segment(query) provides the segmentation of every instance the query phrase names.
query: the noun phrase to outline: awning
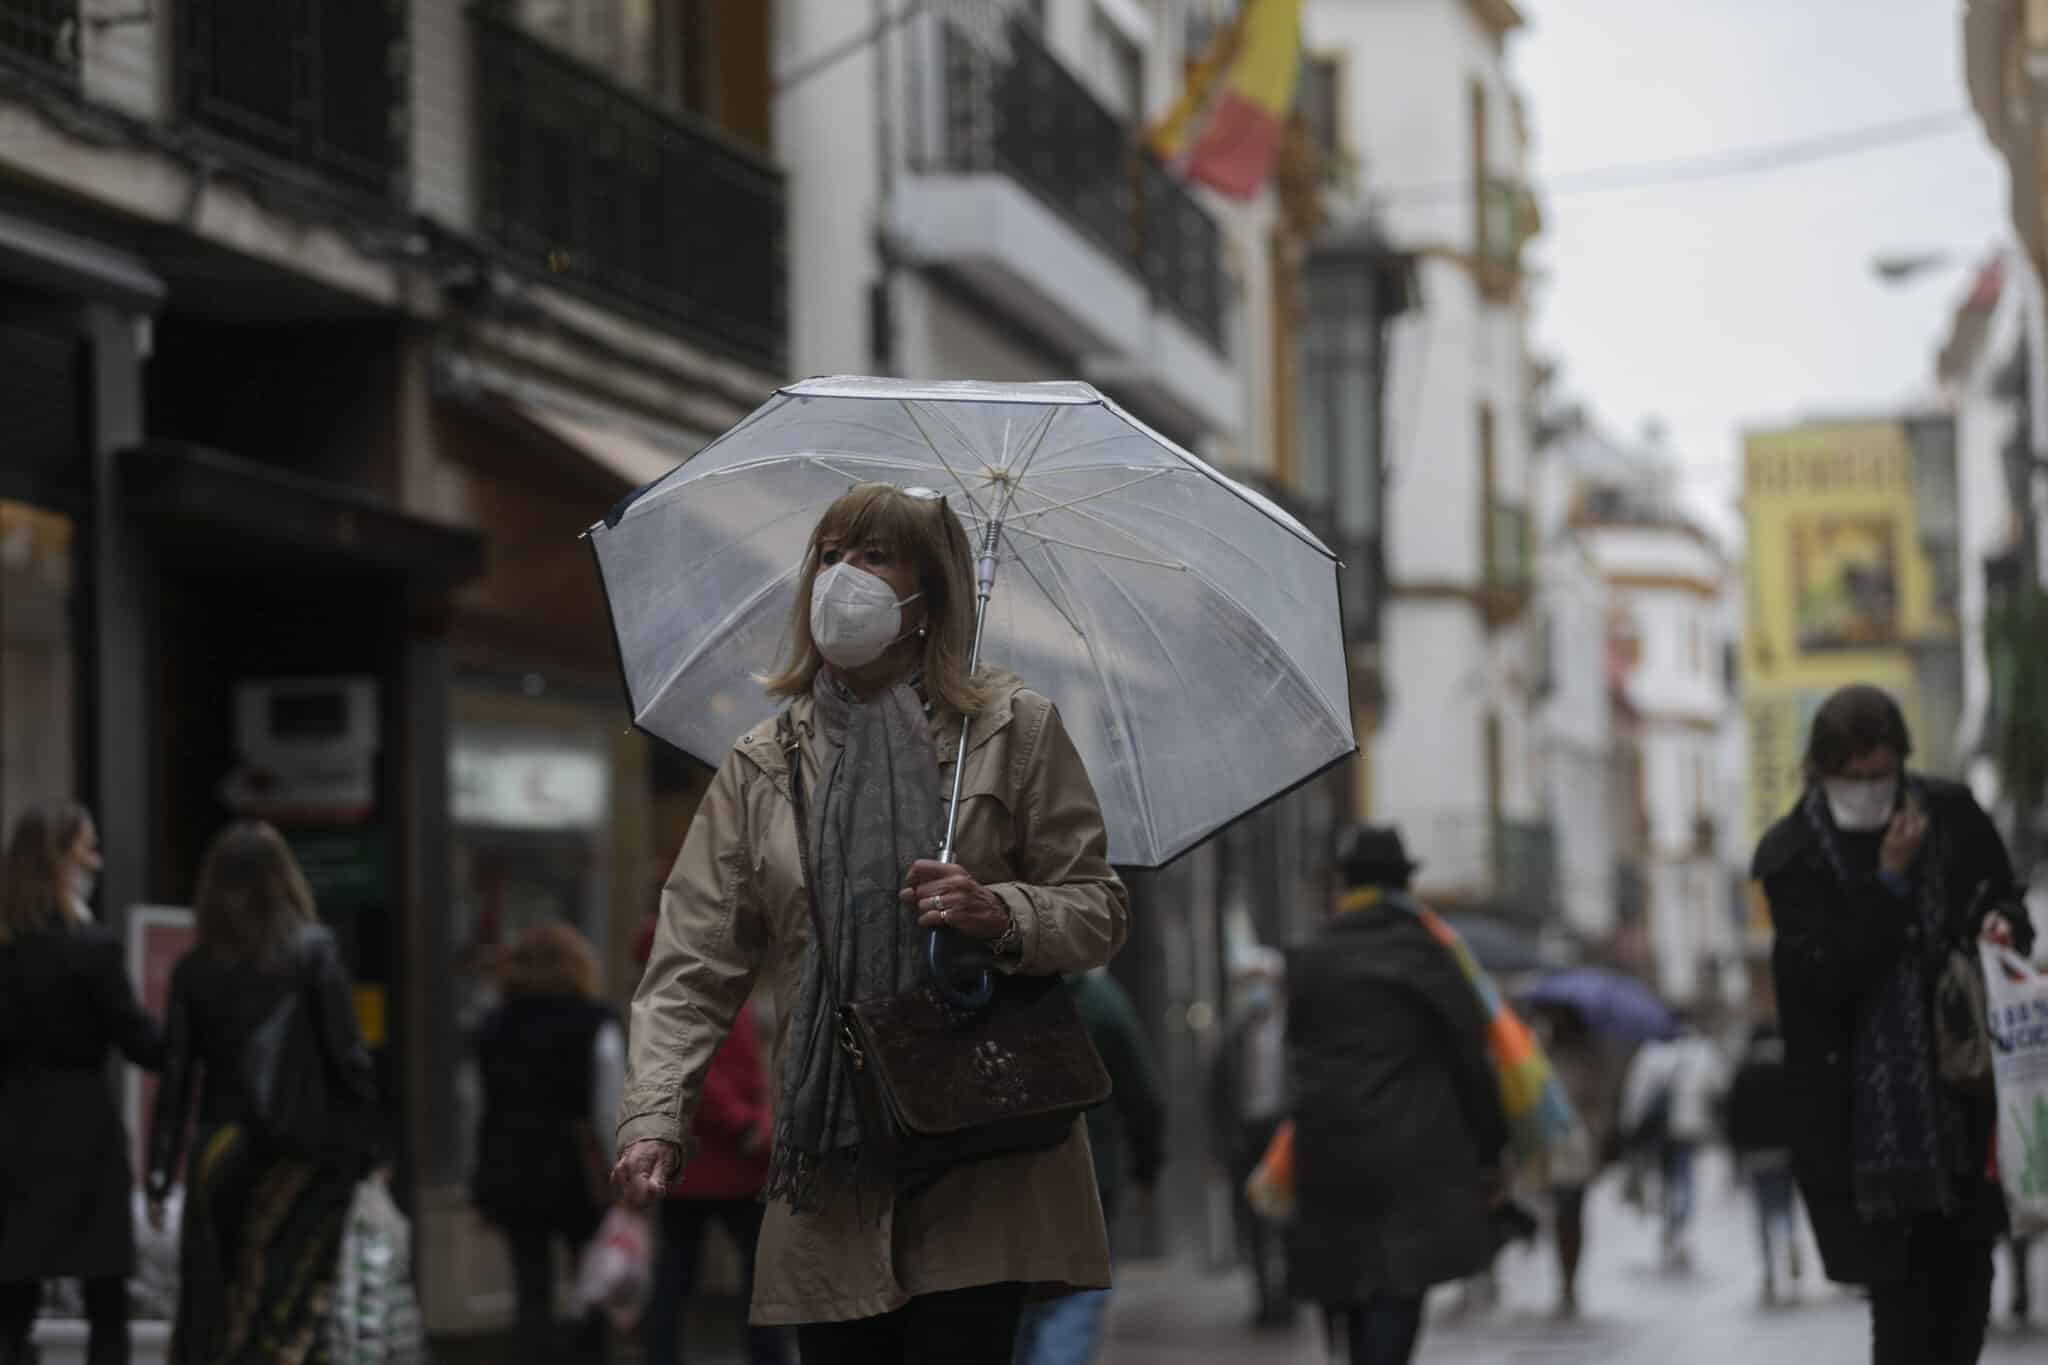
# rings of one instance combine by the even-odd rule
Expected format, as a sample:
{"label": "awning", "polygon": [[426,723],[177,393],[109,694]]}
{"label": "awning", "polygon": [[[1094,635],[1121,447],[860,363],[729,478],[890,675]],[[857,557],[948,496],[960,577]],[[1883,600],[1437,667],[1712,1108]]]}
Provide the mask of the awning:
{"label": "awning", "polygon": [[120,461],[131,505],[173,562],[185,567],[243,571],[275,566],[296,571],[395,578],[447,587],[469,581],[484,570],[484,539],[478,532],[413,516],[385,501],[345,487],[196,445],[158,440],[125,452]]}
{"label": "awning", "polygon": [[511,415],[541,434],[607,470],[636,488],[660,478],[682,461],[682,454],[663,447],[627,429],[575,417],[544,405],[507,398],[494,399]]}

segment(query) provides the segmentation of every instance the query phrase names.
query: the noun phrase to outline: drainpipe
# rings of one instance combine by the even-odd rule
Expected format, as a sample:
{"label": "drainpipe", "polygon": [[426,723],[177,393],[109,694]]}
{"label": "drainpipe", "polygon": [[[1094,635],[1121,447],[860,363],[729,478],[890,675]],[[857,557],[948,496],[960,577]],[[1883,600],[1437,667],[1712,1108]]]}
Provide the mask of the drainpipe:
{"label": "drainpipe", "polygon": [[875,45],[875,89],[877,105],[878,196],[873,238],[878,267],[867,296],[870,363],[877,374],[890,375],[898,373],[894,289],[897,260],[891,237],[896,171],[893,159],[895,143],[895,98],[890,35],[882,30],[889,21],[889,0],[870,0],[878,33]]}

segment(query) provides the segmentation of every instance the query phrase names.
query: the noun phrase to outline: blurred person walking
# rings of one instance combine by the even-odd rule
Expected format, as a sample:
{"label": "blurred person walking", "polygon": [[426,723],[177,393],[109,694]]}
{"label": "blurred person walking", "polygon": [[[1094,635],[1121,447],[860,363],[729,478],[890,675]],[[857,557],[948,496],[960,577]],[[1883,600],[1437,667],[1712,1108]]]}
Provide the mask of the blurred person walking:
{"label": "blurred person walking", "polygon": [[1792,1111],[1787,1085],[1785,1043],[1775,1021],[1764,1020],[1755,1027],[1736,1068],[1726,1101],[1726,1136],[1742,1178],[1750,1185],[1757,1216],[1762,1275],[1761,1298],[1767,1306],[1778,1301],[1777,1267],[1781,1258],[1795,1287],[1802,1274],[1795,1191],[1791,1167]]}
{"label": "blurred person walking", "polygon": [[1432,1286],[1478,1274],[1490,1265],[1497,1245],[1492,1213],[1505,1199],[1503,1160],[1511,1136],[1488,1046],[1488,1015],[1456,958],[1426,928],[1407,892],[1414,869],[1396,829],[1364,826],[1347,831],[1338,856],[1348,890],[1329,922],[1311,941],[1290,951],[1287,1037],[1294,1084],[1296,1218],[1290,1232],[1290,1260],[1296,1291],[1342,1321],[1351,1365],[1401,1365],[1411,1359],[1420,1336],[1424,1295]]}
{"label": "blurred person walking", "polygon": [[568,1343],[556,1338],[554,1257],[558,1244],[579,1261],[609,1207],[609,1117],[617,1112],[625,1045],[615,1014],[601,1000],[597,957],[582,934],[568,923],[549,920],[520,930],[496,965],[501,1003],[478,1024],[475,1045],[484,1094],[470,1194],[476,1207],[506,1238],[514,1273],[521,1358],[535,1365],[556,1361],[599,1362],[606,1356],[607,1324],[595,1305],[585,1313]]}
{"label": "blurred person walking", "polygon": [[[661,1196],[677,1172],[713,1054],[759,978],[772,984],[778,1012],[776,1132],[752,1313],[759,1324],[796,1324],[805,1363],[943,1361],[966,1365],[1008,1365],[1026,1299],[1109,1286],[1108,1242],[1082,1123],[1056,1147],[989,1156],[907,1183],[865,1159],[851,1068],[811,920],[818,917],[847,1000],[893,995],[928,984],[927,931],[944,926],[981,943],[1002,972],[1055,976],[1104,965],[1126,937],[1128,895],[1107,860],[1107,834],[1088,775],[1052,703],[1007,674],[970,668],[974,623],[973,555],[963,526],[943,498],[865,483],[838,498],[815,525],[804,553],[780,671],[767,685],[789,707],[736,742],[712,780],[664,891],[653,956],[635,999],[616,1184],[636,1206]],[[935,861],[946,824],[945,788],[964,716],[973,720],[953,864]]]}
{"label": "blurred person walking", "polygon": [[1644,1043],[1631,1062],[1624,1085],[1621,1118],[1624,1131],[1632,1134],[1638,1147],[1655,1147],[1662,1220],[1662,1253],[1666,1270],[1689,1271],[1692,1261],[1688,1234],[1697,1203],[1696,1161],[1699,1148],[1714,1136],[1714,1115],[1726,1085],[1726,1068],[1716,1046],[1681,1012],[1678,1038]]}
{"label": "blurred person walking", "polygon": [[1254,1327],[1286,1327],[1292,1320],[1284,1237],[1248,1204],[1245,1183],[1264,1155],[1287,1112],[1283,954],[1260,944],[1245,951],[1232,963],[1232,987],[1238,998],[1211,1065],[1209,1100],[1212,1151],[1222,1155],[1231,1190],[1236,1247],[1250,1267],[1255,1292]]}
{"label": "blurred person walking", "polygon": [[1620,1090],[1619,1069],[1613,1049],[1592,1029],[1581,1010],[1565,1003],[1540,1003],[1532,1007],[1530,1022],[1570,1099],[1577,1122],[1563,1143],[1549,1156],[1545,1170],[1553,1205],[1555,1246],[1559,1270],[1555,1316],[1565,1320],[1576,1319],[1580,1310],[1578,1285],[1586,1238],[1585,1207],[1587,1192],[1601,1170],[1610,1149]]}
{"label": "blurred person walking", "polygon": [[[1105,1221],[1113,1229],[1127,1189],[1149,1198],[1164,1160],[1165,1101],[1137,1013],[1126,993],[1104,967],[1066,978],[1091,1039],[1112,1079],[1111,1101],[1088,1111],[1086,1124]],[[1112,1290],[1086,1290],[1024,1310],[1014,1365],[1090,1365],[1101,1351]]]}
{"label": "blurred person walking", "polygon": [[1995,1113],[1992,1096],[1948,1080],[1935,1043],[1953,1025],[1936,1014],[1937,987],[1957,951],[1974,958],[1979,935],[2030,951],[2034,935],[1999,836],[1966,787],[1908,772],[1911,740],[1897,701],[1878,688],[1856,684],[1831,694],[1814,716],[1805,762],[1806,787],[1796,807],[1764,834],[1753,861],[1775,926],[1773,971],[1785,1044],[1793,1170],[1830,1279],[1870,1287],[1875,1365],[1965,1365],[1979,1359],[1990,1310],[1993,1247],[2006,1222],[2002,1190],[1989,1171]]}
{"label": "blurred person walking", "polygon": [[[748,1321],[756,1256],[763,1210],[759,1197],[766,1180],[772,1133],[772,1111],[755,1013],[751,1005],[738,1012],[730,1033],[713,1056],[692,1133],[694,1152],[660,1208],[661,1236],[644,1323],[644,1347],[648,1365],[679,1365],[683,1343],[680,1323],[697,1281],[707,1237],[714,1223],[724,1229],[740,1257],[739,1328],[750,1365],[785,1365],[788,1355],[780,1328],[751,1326]],[[643,968],[651,954],[655,924],[651,916],[638,941],[636,955]]]}
{"label": "blurred person walking", "polygon": [[18,819],[0,866],[0,1365],[30,1360],[28,1343],[45,1279],[81,1279],[90,1334],[87,1365],[121,1365],[129,1359],[128,1280],[136,1260],[127,1130],[108,1082],[107,1058],[113,1050],[150,1071],[162,1065],[163,1043],[157,1024],[136,1002],[118,940],[83,917],[76,869],[98,862],[97,834],[89,813],[71,805],[52,812],[33,808]]}
{"label": "blurred person walking", "polygon": [[[374,1086],[370,1061],[358,1031],[351,988],[332,933],[318,921],[312,893],[282,836],[267,823],[239,821],[217,836],[206,852],[194,898],[197,940],[175,965],[171,980],[164,1076],[152,1119],[147,1187],[152,1225],[163,1227],[163,1203],[182,1167],[185,1189],[180,1238],[180,1287],[170,1355],[173,1365],[212,1365],[223,1360],[288,1365],[320,1360],[344,1226],[356,1183],[371,1164]],[[189,1163],[184,1146],[195,1101],[198,1119]]]}

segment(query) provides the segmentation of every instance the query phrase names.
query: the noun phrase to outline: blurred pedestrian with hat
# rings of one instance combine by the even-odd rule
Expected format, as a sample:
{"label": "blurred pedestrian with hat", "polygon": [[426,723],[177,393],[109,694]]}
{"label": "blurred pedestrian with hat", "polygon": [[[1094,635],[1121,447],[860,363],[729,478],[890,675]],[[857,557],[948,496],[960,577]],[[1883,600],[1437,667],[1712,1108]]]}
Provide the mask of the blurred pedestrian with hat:
{"label": "blurred pedestrian with hat", "polygon": [[1290,1263],[1295,1293],[1324,1306],[1334,1326],[1341,1319],[1352,1365],[1401,1365],[1411,1359],[1420,1336],[1424,1296],[1431,1287],[1482,1273],[1491,1263],[1498,1243],[1494,1209],[1505,1202],[1503,1163],[1511,1134],[1488,1044],[1489,1015],[1452,950],[1431,932],[1408,889],[1417,866],[1394,827],[1357,826],[1339,840],[1338,862],[1347,888],[1329,922],[1288,956],[1287,1038],[1294,1090],[1296,1218],[1291,1230]]}

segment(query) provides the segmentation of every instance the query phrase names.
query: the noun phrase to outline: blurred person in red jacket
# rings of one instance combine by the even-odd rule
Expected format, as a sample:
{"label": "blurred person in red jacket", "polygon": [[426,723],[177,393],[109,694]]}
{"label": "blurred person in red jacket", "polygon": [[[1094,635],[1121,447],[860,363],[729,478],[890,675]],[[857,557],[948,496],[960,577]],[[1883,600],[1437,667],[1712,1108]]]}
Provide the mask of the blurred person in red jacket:
{"label": "blurred person in red jacket", "polygon": [[[750,1365],[788,1365],[782,1331],[748,1324],[756,1248],[764,1211],[758,1199],[768,1171],[772,1126],[765,1068],[757,1026],[750,1010],[742,1010],[711,1064],[693,1129],[692,1155],[661,1206],[661,1237],[644,1329],[647,1365],[676,1365],[682,1358],[681,1314],[697,1280],[707,1231],[714,1221],[722,1226],[740,1253],[742,1280],[736,1307]],[[643,968],[650,955],[655,922],[651,916],[637,939],[636,955]]]}

